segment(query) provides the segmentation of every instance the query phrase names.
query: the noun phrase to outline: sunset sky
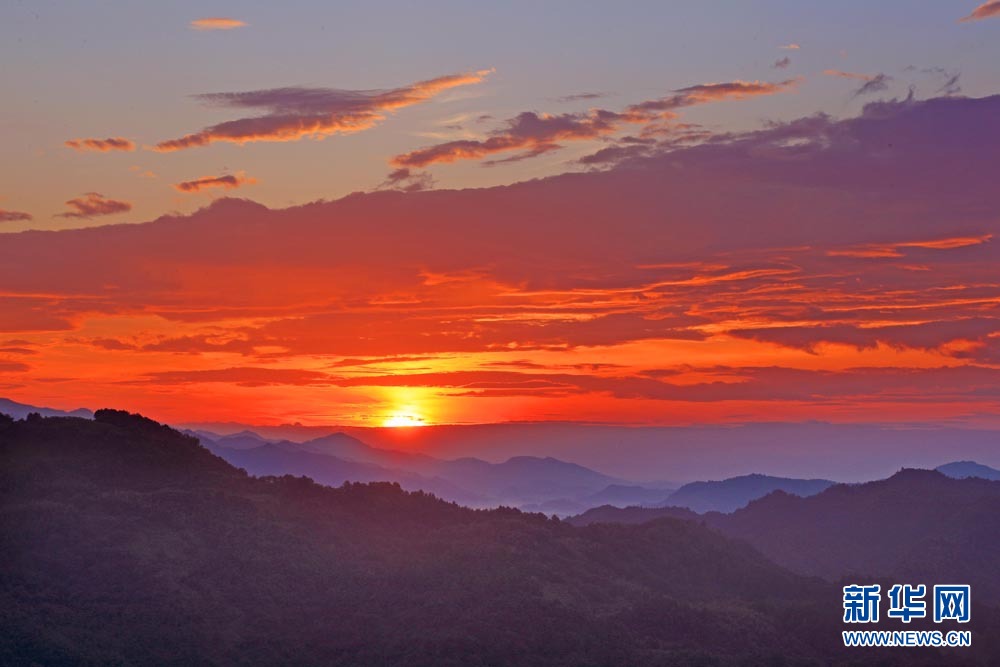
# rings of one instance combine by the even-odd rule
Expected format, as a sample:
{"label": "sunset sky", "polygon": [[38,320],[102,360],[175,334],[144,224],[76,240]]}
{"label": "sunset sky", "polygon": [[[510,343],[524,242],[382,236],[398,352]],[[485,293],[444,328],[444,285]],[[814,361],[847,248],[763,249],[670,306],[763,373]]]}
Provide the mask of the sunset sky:
{"label": "sunset sky", "polygon": [[0,143],[0,396],[55,408],[118,406],[166,421],[386,425],[555,420],[661,425],[812,420],[1000,427],[1000,2],[698,3],[504,3],[8,3],[0,9]]}

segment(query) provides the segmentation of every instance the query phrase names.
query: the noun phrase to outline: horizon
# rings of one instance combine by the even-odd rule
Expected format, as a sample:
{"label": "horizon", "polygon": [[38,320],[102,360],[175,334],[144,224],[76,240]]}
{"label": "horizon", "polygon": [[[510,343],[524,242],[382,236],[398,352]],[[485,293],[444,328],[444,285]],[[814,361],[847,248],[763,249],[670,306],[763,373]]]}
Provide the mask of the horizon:
{"label": "horizon", "polygon": [[[546,68],[483,28],[484,15],[506,25],[512,16],[466,6],[450,16],[471,31],[439,55],[429,54],[402,22],[384,20],[399,49],[420,55],[403,63],[362,40],[328,41],[346,29],[329,10],[311,4],[308,24],[270,8],[231,5],[206,19],[192,3],[144,10],[123,7],[102,17],[71,10],[4,8],[0,52],[36,65],[13,72],[15,102],[2,111],[0,131],[17,156],[0,167],[8,187],[0,196],[0,392],[26,403],[60,407],[118,405],[169,423],[237,423],[416,429],[431,425],[559,422],[652,426],[828,422],[1000,429],[1000,283],[996,281],[1000,227],[991,190],[1000,135],[992,121],[1000,111],[1000,79],[987,64],[1000,57],[992,13],[906,5],[907,23],[884,22],[881,46],[837,11],[823,9],[826,30],[781,1],[750,8],[735,2],[721,13],[704,6],[642,6],[620,19],[630,38],[614,58],[599,57],[580,42],[604,31],[604,9],[580,4],[571,18],[548,6],[523,42]],[[110,78],[78,93],[86,116],[62,111],[51,88],[102,64]],[[164,31],[134,63],[119,57],[153,21]],[[712,26],[731,36],[725,45],[686,40],[693,26]],[[346,49],[371,55],[367,77],[335,57]],[[138,64],[166,53],[171,64],[154,77],[136,78]],[[66,44],[100,34],[102,46],[73,59]],[[273,47],[292,44],[280,72],[264,62]],[[938,37],[934,53],[912,38],[914,25]],[[378,13],[360,4],[348,12],[355,21],[378,23]],[[864,14],[887,19],[905,5],[888,3]],[[569,50],[580,58],[575,68],[550,56]],[[444,25],[428,25],[429,35],[452,34]],[[65,40],[70,16],[79,31]]]}

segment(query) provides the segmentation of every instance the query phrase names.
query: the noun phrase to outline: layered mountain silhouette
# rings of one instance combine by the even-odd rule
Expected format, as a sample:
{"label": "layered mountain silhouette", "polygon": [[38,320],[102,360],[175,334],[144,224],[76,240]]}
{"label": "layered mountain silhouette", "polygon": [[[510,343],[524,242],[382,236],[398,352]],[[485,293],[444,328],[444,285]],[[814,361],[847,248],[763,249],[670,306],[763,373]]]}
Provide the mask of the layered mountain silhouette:
{"label": "layered mountain silhouette", "polygon": [[549,457],[516,456],[501,463],[492,463],[474,458],[444,460],[421,454],[371,447],[360,440],[344,433],[337,433],[299,443],[288,441],[268,442],[253,432],[246,431],[232,435],[212,437],[207,432],[191,432],[212,452],[255,475],[305,475],[323,484],[338,486],[347,481],[363,482],[376,481],[397,482],[403,489],[426,491],[444,499],[475,507],[511,506],[557,514],[577,513],[598,504],[615,501],[630,504],[638,500],[661,500],[670,490],[621,484],[619,480],[584,467]]}
{"label": "layered mountain silhouette", "polygon": [[790,494],[806,497],[820,492],[836,483],[829,480],[819,479],[799,479],[776,477],[759,474],[751,474],[718,481],[699,481],[684,485],[666,499],[665,506],[684,507],[700,513],[711,511],[730,512],[745,506],[752,501],[775,491],[782,491]]}
{"label": "layered mountain silhouette", "polygon": [[832,580],[859,574],[893,577],[901,581],[971,584],[981,600],[1000,601],[1000,482],[974,478],[952,479],[936,471],[905,469],[885,480],[855,485],[837,485],[806,499],[777,491],[729,515],[706,515],[707,524],[728,535],[745,540],[776,562],[801,573],[818,575]]}
{"label": "layered mountain silhouette", "polygon": [[[472,510],[390,484],[349,484],[335,490],[295,476],[253,478],[208,451],[196,440],[136,415],[101,409],[93,420],[34,417],[21,421],[0,418],[0,515],[4,528],[0,545],[0,664],[128,664],[523,665],[854,664],[859,657],[840,646],[840,596],[836,586],[789,572],[753,550],[696,522],[665,518],[635,526],[600,524],[583,528],[511,509]],[[871,651],[864,655],[885,664],[986,664],[997,656],[987,638],[999,636],[996,616],[974,609],[974,647],[964,653]]]}
{"label": "layered mountain silhouette", "polygon": [[93,413],[89,410],[82,408],[70,411],[65,411],[51,408],[35,406],[21,403],[5,398],[0,398],[0,414],[5,414],[17,419],[23,419],[33,412],[45,417],[60,416],[68,416],[84,418],[93,418]]}

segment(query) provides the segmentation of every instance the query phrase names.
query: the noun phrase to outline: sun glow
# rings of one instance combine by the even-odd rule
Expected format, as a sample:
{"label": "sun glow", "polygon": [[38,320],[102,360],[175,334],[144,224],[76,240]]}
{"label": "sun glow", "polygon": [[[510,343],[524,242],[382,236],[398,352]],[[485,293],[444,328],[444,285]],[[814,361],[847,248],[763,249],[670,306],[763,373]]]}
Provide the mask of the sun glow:
{"label": "sun glow", "polygon": [[383,420],[383,426],[396,428],[401,427],[417,427],[426,425],[424,418],[415,414],[394,413]]}

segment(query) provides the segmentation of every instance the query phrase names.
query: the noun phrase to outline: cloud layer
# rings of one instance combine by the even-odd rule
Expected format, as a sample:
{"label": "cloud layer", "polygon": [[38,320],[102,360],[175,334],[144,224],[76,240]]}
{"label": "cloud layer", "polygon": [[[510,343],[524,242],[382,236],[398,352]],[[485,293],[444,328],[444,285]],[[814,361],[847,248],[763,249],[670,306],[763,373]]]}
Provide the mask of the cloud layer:
{"label": "cloud layer", "polygon": [[245,143],[260,141],[297,141],[305,138],[320,139],[333,135],[358,132],[369,128],[385,118],[387,113],[427,101],[446,90],[483,81],[490,71],[483,70],[439,77],[395,89],[368,91],[294,87],[227,93],[210,93],[196,96],[202,103],[223,108],[258,111],[260,114],[220,123],[191,134],[158,143],[154,150],[167,152],[208,145],[215,142]]}
{"label": "cloud layer", "polygon": [[58,215],[59,217],[88,219],[94,217],[110,215],[130,211],[132,206],[129,202],[121,201],[108,198],[98,192],[89,192],[81,197],[72,199],[65,202],[69,210]]}
{"label": "cloud layer", "polygon": [[[676,145],[669,134],[641,144],[642,153],[621,153],[606,171],[563,175],[497,188],[370,193],[281,210],[226,198],[191,216],[174,216],[139,225],[12,235],[0,247],[0,340],[28,341],[6,346],[37,350],[6,375],[28,398],[62,392],[98,404],[121,402],[170,418],[294,419],[370,423],[393,405],[414,405],[431,420],[576,419],[658,423],[808,419],[978,423],[1000,413],[1000,224],[995,184],[1000,98],[951,97],[870,102],[857,117],[840,120],[819,114],[749,132],[711,135],[691,146]],[[533,138],[499,156],[516,156],[575,133],[597,134],[626,115],[661,114],[677,107],[670,103],[627,106],[613,122],[593,112],[508,125],[504,136]],[[718,99],[720,88],[692,87],[663,99]],[[416,175],[402,166],[396,181],[403,186]],[[90,213],[88,198],[73,211]]]}
{"label": "cloud layer", "polygon": [[235,189],[247,184],[252,184],[256,182],[256,179],[250,178],[241,172],[235,175],[211,176],[207,176],[192,180],[174,184],[174,188],[181,192],[188,193],[195,193],[207,189],[219,189],[230,190]]}
{"label": "cloud layer", "polygon": [[243,21],[238,19],[222,17],[208,17],[192,20],[189,25],[193,29],[201,31],[216,30],[229,30],[246,26],[247,24]]}
{"label": "cloud layer", "polygon": [[968,15],[958,20],[961,22],[971,22],[983,20],[989,18],[1000,16],[1000,0],[991,0],[978,6]]}
{"label": "cloud layer", "polygon": [[485,139],[448,141],[395,156],[390,163],[397,168],[421,168],[438,163],[449,163],[461,160],[478,160],[501,153],[519,152],[502,160],[507,163],[537,156],[562,148],[560,142],[598,139],[618,132],[628,125],[641,125],[674,118],[676,110],[696,105],[725,100],[736,100],[785,92],[797,86],[797,78],[779,82],[743,81],[702,84],[679,89],[667,96],[630,105],[621,111],[594,109],[584,113],[542,114],[531,111],[525,111],[506,121],[504,126],[491,132]]}
{"label": "cloud layer", "polygon": [[135,150],[135,144],[130,140],[120,137],[113,137],[104,139],[90,138],[73,139],[65,142],[66,146],[78,151],[93,151],[98,152],[121,151],[131,151]]}

